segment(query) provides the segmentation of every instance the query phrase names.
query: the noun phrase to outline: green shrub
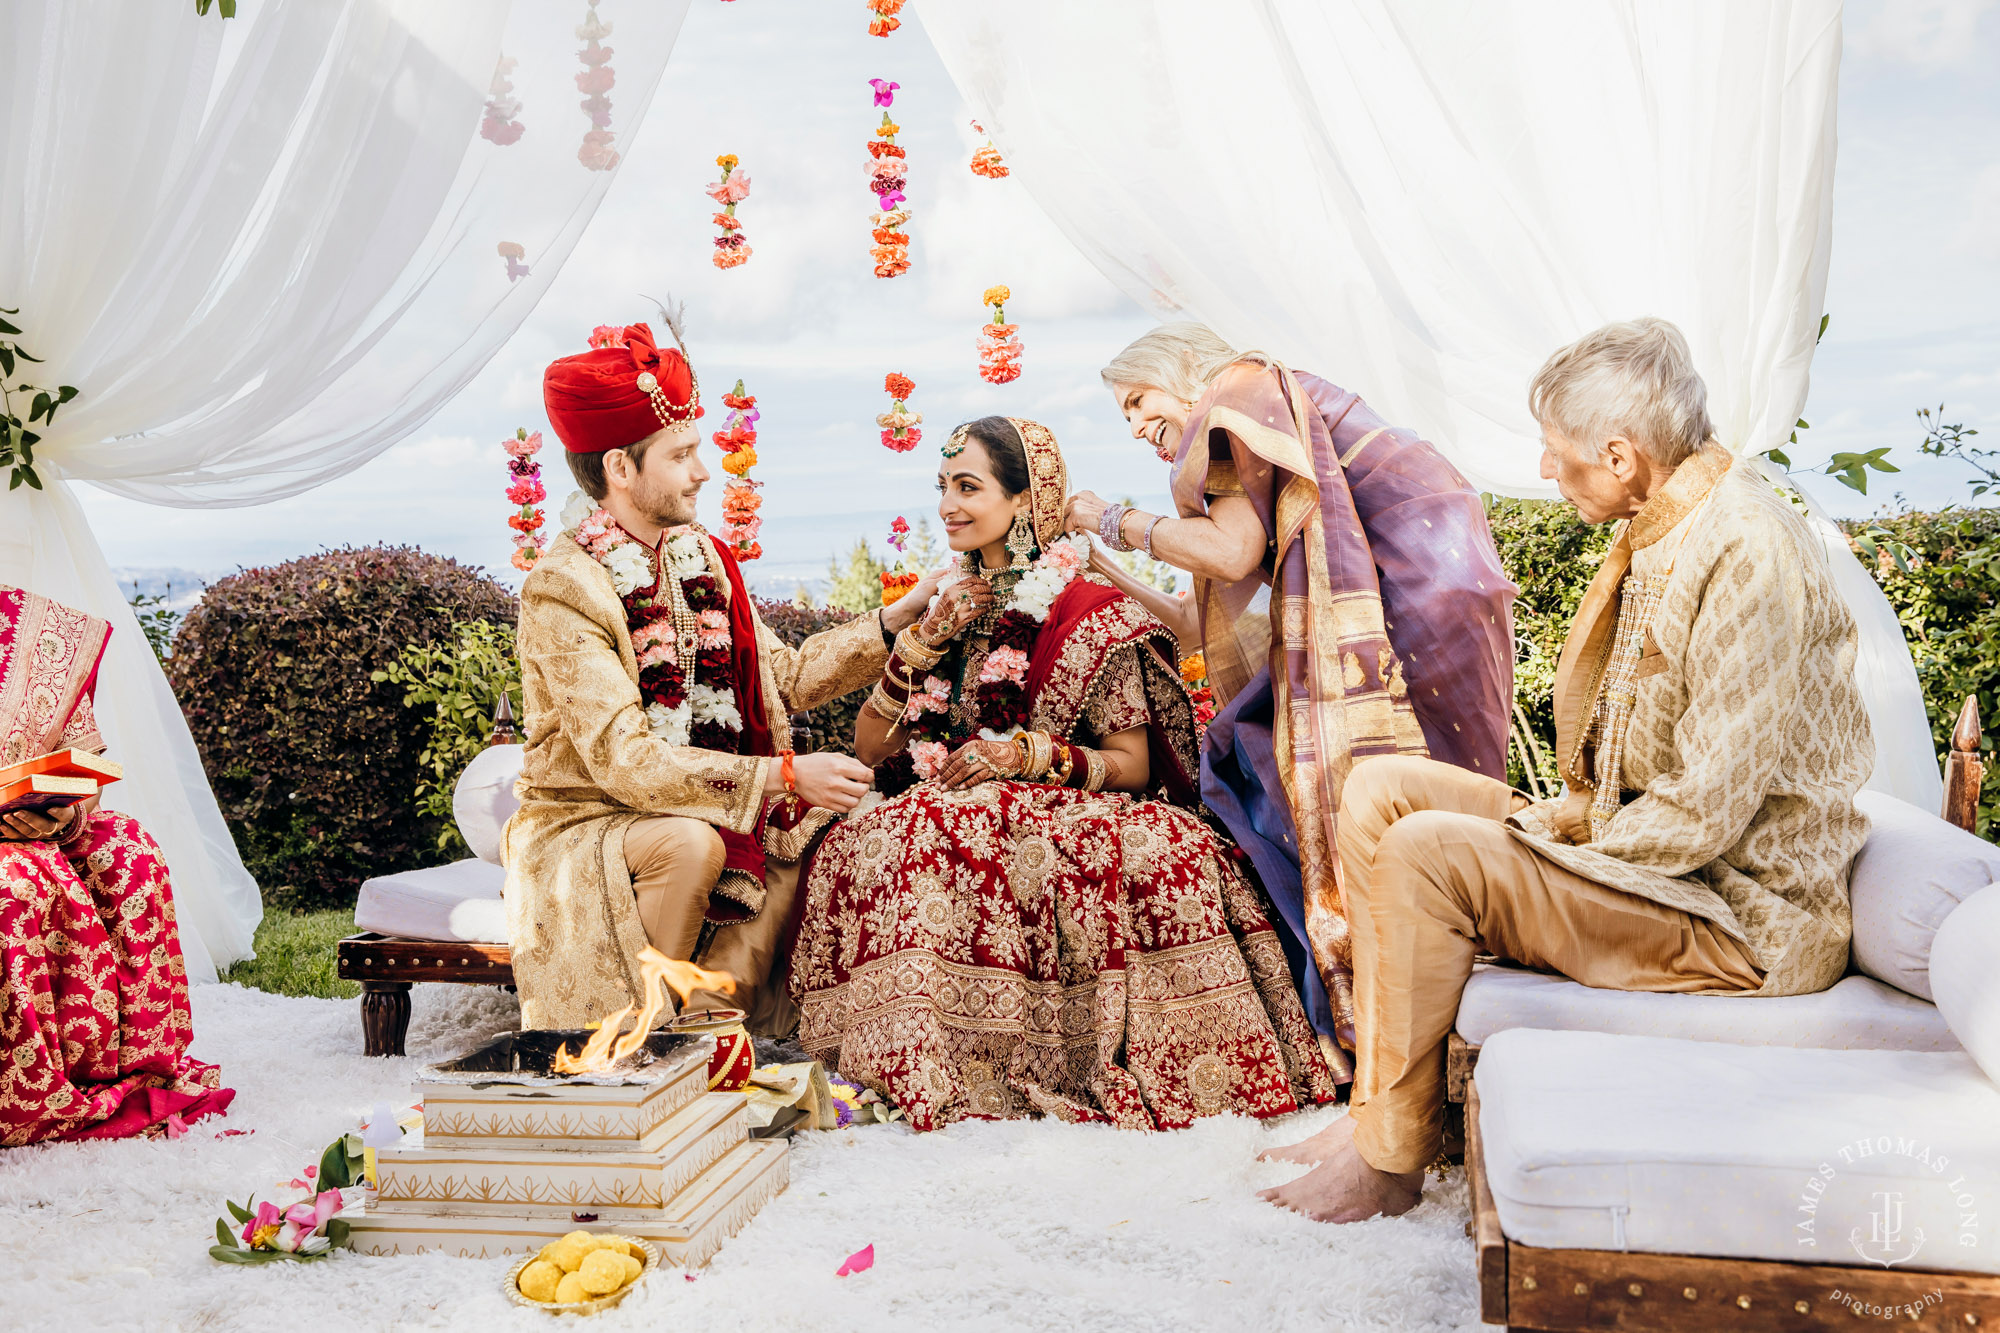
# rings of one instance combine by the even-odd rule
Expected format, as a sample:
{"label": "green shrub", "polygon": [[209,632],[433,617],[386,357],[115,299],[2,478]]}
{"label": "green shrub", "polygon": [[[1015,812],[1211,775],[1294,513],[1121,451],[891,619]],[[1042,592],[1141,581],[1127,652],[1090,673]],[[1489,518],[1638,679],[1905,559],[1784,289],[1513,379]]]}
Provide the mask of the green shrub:
{"label": "green shrub", "polygon": [[[794,717],[794,745],[802,752],[827,751],[852,754],[854,725],[860,708],[864,705],[874,684]],[[786,644],[796,647],[813,634],[854,619],[854,613],[836,606],[816,607],[758,599],[758,611],[765,624]]]}
{"label": "green shrub", "polygon": [[418,811],[412,795],[423,775],[429,729],[411,726],[402,700],[407,688],[373,675],[397,660],[406,646],[445,639],[456,623],[479,619],[511,624],[517,611],[513,593],[478,570],[410,548],[370,547],[327,551],[280,565],[241,571],[210,586],[179,628],[167,667],[218,800],[246,863],[272,908],[309,910],[351,905],[362,878],[440,862],[441,819]]}
{"label": "green shrub", "polygon": [[440,821],[437,850],[461,857],[471,854],[453,818],[453,793],[460,774],[491,739],[493,713],[503,692],[509,697],[516,718],[523,720],[520,669],[513,624],[488,620],[454,622],[447,638],[437,642],[405,645],[398,659],[370,675],[372,681],[403,685],[405,707],[428,709],[428,725],[415,794],[418,814]]}
{"label": "green shrub", "polygon": [[[1866,531],[1890,541],[1877,541],[1873,559],[1862,559],[1895,609],[1912,652],[1939,759],[1949,753],[1950,735],[1966,696],[1975,694],[1989,733],[2000,718],[2000,607],[1996,607],[1996,590],[2000,590],[2000,511],[1989,509],[1952,509],[1934,513],[1906,512],[1842,524],[1852,539]],[[2000,766],[1988,756],[1977,832],[1992,837],[1994,801],[2000,794]],[[1906,570],[1900,567],[1888,542],[1904,545]]]}

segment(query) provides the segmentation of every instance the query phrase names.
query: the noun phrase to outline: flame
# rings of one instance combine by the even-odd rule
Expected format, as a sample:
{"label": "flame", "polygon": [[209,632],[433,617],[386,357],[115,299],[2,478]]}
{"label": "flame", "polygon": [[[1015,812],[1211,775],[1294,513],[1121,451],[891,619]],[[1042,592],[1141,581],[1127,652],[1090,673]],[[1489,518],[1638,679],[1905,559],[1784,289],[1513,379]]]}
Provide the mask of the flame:
{"label": "flame", "polygon": [[602,1020],[577,1056],[572,1057],[566,1048],[558,1050],[552,1063],[556,1074],[583,1074],[603,1072],[637,1051],[644,1043],[665,1001],[665,991],[671,991],[678,1007],[697,988],[733,995],[736,983],[730,975],[701,968],[690,962],[670,959],[648,945],[638,956],[642,966],[640,990],[646,1001],[631,1029],[620,1032],[626,1019],[634,1013],[630,1004]]}

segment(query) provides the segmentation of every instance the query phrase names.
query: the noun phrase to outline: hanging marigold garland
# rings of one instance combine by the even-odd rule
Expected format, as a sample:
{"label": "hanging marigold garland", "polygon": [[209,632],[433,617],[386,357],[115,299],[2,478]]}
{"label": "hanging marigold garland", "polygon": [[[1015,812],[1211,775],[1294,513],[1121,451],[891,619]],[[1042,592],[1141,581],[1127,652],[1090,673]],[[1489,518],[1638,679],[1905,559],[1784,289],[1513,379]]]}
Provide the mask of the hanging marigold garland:
{"label": "hanging marigold garland", "polygon": [[499,60],[490,86],[480,133],[483,138],[502,146],[512,145],[522,137],[525,127],[515,119],[523,104],[513,94],[513,85],[509,76],[518,63],[517,59],[503,55]]}
{"label": "hanging marigold garland", "polygon": [[890,412],[878,415],[876,422],[882,428],[881,441],[884,446],[896,452],[908,452],[921,441],[922,433],[918,427],[922,420],[921,414],[910,411],[906,405],[906,399],[914,392],[914,382],[902,374],[892,372],[885,377],[884,388],[893,401]]}
{"label": "hanging marigold garland", "polygon": [[729,269],[747,262],[753,253],[742,231],[742,224],[736,217],[736,205],[748,196],[752,179],[738,166],[739,158],[734,154],[722,154],[715,159],[722,172],[721,178],[705,190],[723,209],[714,215],[713,221],[722,231],[716,238],[712,261],[718,269]]}
{"label": "hanging marigold garland", "polygon": [[874,16],[870,21],[868,29],[871,36],[884,37],[901,26],[900,19],[896,17],[906,0],[866,0],[867,7]]}
{"label": "hanging marigold garland", "polygon": [[[903,189],[907,175],[906,151],[894,141],[900,129],[885,108],[876,136],[868,145],[870,157],[867,167],[871,190],[878,196],[879,211],[873,222],[871,255],[874,261],[874,273],[879,278],[894,278],[909,270],[909,235],[902,229],[911,216]],[[898,84],[877,78],[869,81],[874,90],[874,105],[884,108],[891,107]]]}
{"label": "hanging marigold garland", "polygon": [[756,540],[760,530],[761,482],[750,479],[748,473],[757,462],[755,425],[759,418],[755,397],[745,393],[742,379],[737,380],[733,391],[723,396],[723,404],[731,410],[722,429],[712,433],[712,441],[723,453],[722,467],[732,478],[724,486],[722,501],[724,523],[720,536],[741,562],[761,558],[761,544]]}
{"label": "hanging marigold garland", "polygon": [[909,592],[922,578],[921,572],[907,568],[907,545],[911,528],[906,518],[898,516],[892,521],[887,541],[889,546],[899,554],[895,563],[880,574],[880,581],[882,586],[881,599],[884,606],[891,605]]}
{"label": "hanging marigold garland", "polygon": [[509,241],[500,241],[496,248],[498,255],[505,261],[507,276],[510,282],[515,281],[530,274],[530,267],[523,262],[526,254],[525,248],[517,242]]}
{"label": "hanging marigold garland", "polygon": [[[986,144],[974,152],[970,164],[970,169],[974,174],[991,179],[1004,178],[1011,174],[1009,168],[1005,166],[1000,154],[989,138]],[[976,120],[970,123],[975,132],[985,134],[983,128]]]}
{"label": "hanging marigold garland", "polygon": [[997,284],[983,292],[983,301],[991,310],[991,320],[982,327],[979,340],[980,376],[988,382],[998,384],[1009,382],[1020,377],[1023,346],[1018,337],[1017,326],[1005,321],[1004,303],[1011,298],[1010,288]]}
{"label": "hanging marigold garland", "polygon": [[615,136],[610,129],[612,105],[607,95],[615,83],[615,71],[608,65],[614,50],[599,44],[601,39],[611,34],[613,27],[599,19],[596,10],[597,0],[589,0],[586,20],[574,30],[576,36],[587,43],[578,56],[586,69],[574,77],[577,88],[587,96],[580,106],[589,118],[592,126],[585,134],[578,153],[579,161],[589,170],[608,171],[616,167],[622,157],[612,146]]}
{"label": "hanging marigold garland", "polygon": [[515,548],[511,560],[513,567],[524,572],[532,568],[547,542],[543,533],[544,515],[539,505],[546,497],[539,464],[533,459],[542,447],[541,432],[530,434],[523,428],[517,428],[515,436],[503,441],[503,447],[508,456],[509,482],[507,497],[518,509],[508,520]]}

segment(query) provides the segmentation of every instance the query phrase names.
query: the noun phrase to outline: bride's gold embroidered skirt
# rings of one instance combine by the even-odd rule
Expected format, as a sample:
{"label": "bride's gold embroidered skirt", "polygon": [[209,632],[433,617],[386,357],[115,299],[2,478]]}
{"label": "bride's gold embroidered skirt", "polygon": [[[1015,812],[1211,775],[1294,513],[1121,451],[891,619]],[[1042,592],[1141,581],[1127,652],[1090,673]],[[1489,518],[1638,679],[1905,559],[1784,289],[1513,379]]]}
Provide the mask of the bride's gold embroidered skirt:
{"label": "bride's gold embroidered skirt", "polygon": [[1192,814],[1168,803],[1014,782],[995,782],[949,794],[927,783],[833,828],[812,860],[791,976],[806,1050],[901,1107],[920,1131],[965,1117],[1006,1118],[1040,1113],[1142,1129],[1186,1126],[1196,1117],[1233,1111],[1266,1118],[1332,1100],[1335,1090],[1259,895],[1237,870],[1232,851]]}

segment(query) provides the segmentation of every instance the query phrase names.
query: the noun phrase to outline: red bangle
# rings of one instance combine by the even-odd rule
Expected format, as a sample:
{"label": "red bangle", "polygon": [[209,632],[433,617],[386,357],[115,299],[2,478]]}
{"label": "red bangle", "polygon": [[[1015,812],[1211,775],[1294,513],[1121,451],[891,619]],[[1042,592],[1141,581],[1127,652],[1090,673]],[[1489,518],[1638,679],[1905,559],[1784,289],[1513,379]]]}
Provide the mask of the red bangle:
{"label": "red bangle", "polygon": [[787,749],[779,752],[777,756],[781,762],[781,778],[787,794],[796,794],[796,782],[794,764],[795,751]]}

